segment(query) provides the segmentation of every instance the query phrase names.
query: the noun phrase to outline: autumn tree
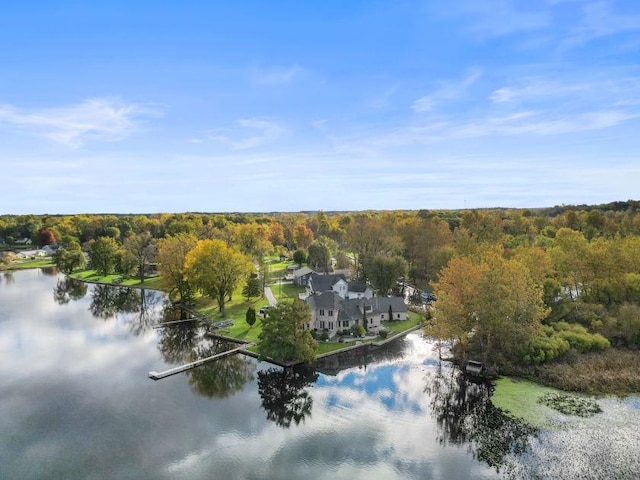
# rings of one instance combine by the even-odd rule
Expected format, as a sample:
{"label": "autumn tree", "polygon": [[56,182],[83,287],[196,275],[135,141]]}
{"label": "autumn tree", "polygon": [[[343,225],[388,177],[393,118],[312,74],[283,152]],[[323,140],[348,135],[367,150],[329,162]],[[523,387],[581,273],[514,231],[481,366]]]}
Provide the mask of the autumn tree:
{"label": "autumn tree", "polygon": [[281,303],[269,309],[269,314],[262,320],[262,331],[259,336],[259,352],[262,359],[269,358],[283,362],[297,360],[307,363],[312,363],[316,358],[317,344],[313,338],[310,331],[304,328],[311,320],[311,314],[307,305],[302,300],[296,299],[291,303]]}
{"label": "autumn tree", "polygon": [[408,275],[416,284],[425,285],[430,281],[435,280],[437,274],[447,263],[454,253],[453,243],[454,238],[447,222],[436,218],[428,218],[415,217],[404,220],[399,226],[399,231],[404,247],[404,255],[408,264]]}
{"label": "autumn tree", "polygon": [[254,268],[249,258],[236,248],[231,247],[221,240],[213,240],[201,240],[196,245],[187,255],[185,264],[187,277],[194,286],[204,293],[217,301],[221,316],[225,316],[225,299],[232,294],[241,280],[247,276]]}
{"label": "autumn tree", "polygon": [[493,251],[478,262],[462,257],[453,258],[433,285],[437,299],[434,314],[435,329],[442,338],[454,340],[458,356],[478,355],[486,362],[503,367],[516,360],[529,343],[540,331],[541,322],[548,312],[544,305],[542,287],[534,282],[526,266],[515,260],[507,260]]}
{"label": "autumn tree", "polygon": [[363,278],[363,273],[362,266],[366,262],[367,258],[371,258],[378,254],[392,254],[397,253],[401,250],[402,246],[401,240],[390,225],[379,218],[362,214],[353,217],[346,227],[345,239],[353,255],[355,272],[358,278]]}
{"label": "autumn tree", "polygon": [[181,302],[190,300],[192,288],[187,278],[185,263],[186,257],[188,252],[195,247],[197,240],[195,236],[188,234],[180,234],[159,240],[157,257],[158,267],[163,285],[170,292],[170,296],[176,291]]}
{"label": "autumn tree", "polygon": [[314,239],[313,231],[304,225],[296,225],[293,231],[293,239],[297,248],[306,249],[311,243]]}
{"label": "autumn tree", "polygon": [[56,244],[56,237],[51,229],[45,229],[40,231],[38,235],[38,240],[37,242],[39,246],[43,246],[47,245]]}

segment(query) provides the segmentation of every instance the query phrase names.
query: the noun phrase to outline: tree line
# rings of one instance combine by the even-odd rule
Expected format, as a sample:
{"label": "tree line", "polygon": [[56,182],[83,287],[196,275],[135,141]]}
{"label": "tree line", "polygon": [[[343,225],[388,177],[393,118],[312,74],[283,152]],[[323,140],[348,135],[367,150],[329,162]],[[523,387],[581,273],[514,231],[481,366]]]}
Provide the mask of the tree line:
{"label": "tree line", "polygon": [[282,213],[260,214],[218,214],[196,213],[144,215],[52,215],[0,216],[0,237],[6,246],[20,237],[40,242],[56,239],[68,252],[60,255],[61,269],[69,271],[83,267],[80,252],[86,252],[91,266],[102,273],[114,271],[144,278],[145,268],[157,267],[175,299],[189,298],[195,289],[213,297],[221,310],[236,288],[254,278],[264,283],[268,274],[267,254],[283,255],[301,265],[307,264],[319,272],[350,268],[355,278],[371,283],[379,295],[400,294],[399,277],[419,289],[432,292],[437,300],[429,311],[429,333],[451,344],[460,359],[479,357],[503,369],[516,365],[543,365],[567,355],[617,348],[634,349],[640,346],[640,203],[632,201],[593,206],[564,206],[547,209],[513,209]]}

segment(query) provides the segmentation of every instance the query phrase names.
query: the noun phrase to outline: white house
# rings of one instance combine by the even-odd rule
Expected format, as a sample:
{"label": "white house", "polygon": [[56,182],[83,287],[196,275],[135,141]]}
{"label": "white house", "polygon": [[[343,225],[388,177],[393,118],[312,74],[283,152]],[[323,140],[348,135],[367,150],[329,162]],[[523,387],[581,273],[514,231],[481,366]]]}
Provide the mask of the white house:
{"label": "white house", "polygon": [[43,257],[47,255],[48,254],[44,251],[39,249],[37,250],[25,250],[17,252],[17,254],[18,258],[26,259],[38,257]]}

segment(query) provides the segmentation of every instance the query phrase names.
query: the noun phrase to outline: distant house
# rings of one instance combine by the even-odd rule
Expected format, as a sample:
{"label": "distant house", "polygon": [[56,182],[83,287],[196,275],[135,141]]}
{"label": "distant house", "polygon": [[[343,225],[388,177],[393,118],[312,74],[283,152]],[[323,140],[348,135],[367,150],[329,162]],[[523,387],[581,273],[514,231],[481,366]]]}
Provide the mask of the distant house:
{"label": "distant house", "polygon": [[313,273],[314,275],[315,271],[308,267],[302,267],[293,272],[293,278],[294,284],[300,286],[307,287],[309,279]]}
{"label": "distant house", "polygon": [[32,240],[29,238],[23,237],[25,238],[21,238],[15,241],[15,244],[24,245],[28,245],[32,244]]}
{"label": "distant house", "polygon": [[39,249],[37,250],[25,250],[17,252],[16,254],[18,258],[27,259],[46,256],[48,254],[44,251]]}
{"label": "distant house", "polygon": [[52,255],[56,253],[61,247],[57,244],[50,244],[42,247],[41,250],[45,252],[47,256],[48,255]]}
{"label": "distant house", "polygon": [[407,309],[402,297],[376,297],[368,299],[362,298],[345,299],[333,291],[326,291],[320,294],[308,296],[305,300],[311,311],[311,321],[306,325],[306,329],[325,330],[333,337],[339,330],[350,329],[354,326],[361,325],[366,322],[368,330],[378,331],[383,321],[389,321],[390,306],[393,320],[407,320]]}

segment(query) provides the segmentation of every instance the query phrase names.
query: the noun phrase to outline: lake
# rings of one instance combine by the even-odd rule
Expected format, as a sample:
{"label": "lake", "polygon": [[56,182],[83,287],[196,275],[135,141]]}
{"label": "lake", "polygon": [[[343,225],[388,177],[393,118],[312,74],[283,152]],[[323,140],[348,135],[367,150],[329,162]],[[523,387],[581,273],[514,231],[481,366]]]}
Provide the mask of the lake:
{"label": "lake", "polygon": [[313,368],[286,370],[237,354],[158,381],[149,380],[148,372],[168,369],[230,348],[189,323],[154,329],[158,322],[180,319],[180,314],[165,309],[164,297],[156,292],[70,282],[50,269],[0,273],[0,479],[9,479],[420,479],[563,478],[636,478],[640,468],[640,402],[638,398],[600,400],[605,412],[589,419],[558,418],[557,427],[536,433],[502,415],[491,404],[489,387],[466,382],[452,366],[439,362],[431,342],[416,333],[376,351],[329,358]]}

